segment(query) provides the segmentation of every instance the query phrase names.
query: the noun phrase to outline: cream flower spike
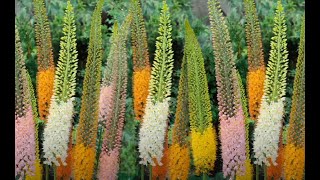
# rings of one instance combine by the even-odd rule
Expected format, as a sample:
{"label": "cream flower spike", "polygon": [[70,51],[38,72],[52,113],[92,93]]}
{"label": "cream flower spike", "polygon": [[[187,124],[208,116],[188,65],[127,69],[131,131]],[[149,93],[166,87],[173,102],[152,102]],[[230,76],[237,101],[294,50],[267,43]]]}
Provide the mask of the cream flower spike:
{"label": "cream flower spike", "polygon": [[163,155],[163,145],[165,138],[164,134],[166,129],[167,119],[169,112],[169,98],[164,99],[163,102],[158,102],[155,104],[152,103],[150,98],[148,96],[145,114],[143,118],[143,122],[139,133],[140,137],[139,146],[140,157],[141,159],[140,164],[148,165],[146,164],[149,163],[153,166],[156,165],[152,158],[156,158],[160,166],[162,163],[160,162]]}

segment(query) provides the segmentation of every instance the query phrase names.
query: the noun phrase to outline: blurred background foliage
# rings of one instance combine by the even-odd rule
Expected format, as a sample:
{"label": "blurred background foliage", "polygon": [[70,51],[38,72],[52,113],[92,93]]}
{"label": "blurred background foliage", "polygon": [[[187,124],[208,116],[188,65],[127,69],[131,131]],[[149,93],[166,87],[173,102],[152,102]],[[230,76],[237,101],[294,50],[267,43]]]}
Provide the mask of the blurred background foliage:
{"label": "blurred background foliage", "polygon": [[[171,21],[173,29],[172,33],[174,56],[174,68],[169,123],[173,124],[176,105],[179,78],[184,46],[184,19],[188,19],[196,34],[202,48],[207,76],[213,116],[213,122],[217,127],[218,123],[218,111],[216,95],[217,91],[215,78],[214,57],[212,47],[212,39],[209,25],[207,5],[207,0],[167,0],[171,14]],[[78,124],[81,100],[83,79],[84,77],[90,30],[90,22],[92,13],[96,4],[96,0],[71,0],[75,10],[77,46],[79,62],[78,66],[76,96],[74,126]],[[293,83],[298,52],[298,48],[300,33],[300,21],[305,8],[305,0],[283,0],[287,26],[287,31],[289,58],[289,71],[287,76],[286,109],[284,124],[288,123],[291,105],[291,100],[293,89]],[[247,63],[247,51],[245,31],[245,21],[243,0],[220,0],[223,12],[226,17],[236,59],[236,65],[241,75],[244,85],[246,85]],[[126,117],[126,123],[124,128],[119,177],[133,178],[140,175],[140,168],[137,148],[139,121],[134,120],[133,110],[132,87],[132,79],[128,78],[128,90]],[[37,62],[34,27],[33,6],[32,0],[16,0],[16,19],[21,37],[27,68],[31,76],[34,87],[36,82]],[[102,70],[103,70],[109,50],[109,39],[111,35],[112,24],[116,21],[122,23],[129,10],[130,4],[130,0],[106,0],[103,8],[102,19],[102,32],[104,52]],[[162,1],[158,0],[141,0],[142,8],[145,21],[148,40],[148,44],[151,64],[153,60],[155,49],[155,41],[157,36],[160,12],[162,5]],[[56,0],[45,0],[51,31],[54,56],[55,63],[57,61],[60,48],[59,43],[62,32],[62,23],[65,7],[66,9],[66,1]],[[262,34],[265,59],[266,64],[269,57],[270,41],[272,34],[273,20],[276,4],[276,0],[255,0],[257,8]],[[128,76],[132,78],[132,50],[128,42],[128,54],[129,58],[128,65]],[[217,162],[215,173],[216,179],[223,179],[221,172],[221,162]]]}

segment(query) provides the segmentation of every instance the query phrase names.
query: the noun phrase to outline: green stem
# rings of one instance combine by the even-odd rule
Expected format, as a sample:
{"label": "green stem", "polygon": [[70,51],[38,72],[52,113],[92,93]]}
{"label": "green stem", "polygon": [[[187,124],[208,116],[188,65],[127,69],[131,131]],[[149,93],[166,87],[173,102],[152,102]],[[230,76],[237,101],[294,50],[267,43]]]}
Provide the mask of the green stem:
{"label": "green stem", "polygon": [[152,180],[152,167],[153,166],[149,165],[149,180]]}
{"label": "green stem", "polygon": [[46,174],[45,179],[48,180],[49,180],[49,165],[45,165],[45,176]]}
{"label": "green stem", "polygon": [[267,180],[267,166],[265,165],[263,165],[264,169],[264,180]]}
{"label": "green stem", "polygon": [[204,173],[203,172],[202,180],[206,180],[207,178],[206,174]]}
{"label": "green stem", "polygon": [[56,167],[57,166],[53,165],[53,169],[54,175],[53,176],[54,180],[56,180]]}
{"label": "green stem", "polygon": [[256,165],[256,180],[259,180],[259,165]]}
{"label": "green stem", "polygon": [[144,180],[144,166],[145,165],[141,164],[141,180]]}

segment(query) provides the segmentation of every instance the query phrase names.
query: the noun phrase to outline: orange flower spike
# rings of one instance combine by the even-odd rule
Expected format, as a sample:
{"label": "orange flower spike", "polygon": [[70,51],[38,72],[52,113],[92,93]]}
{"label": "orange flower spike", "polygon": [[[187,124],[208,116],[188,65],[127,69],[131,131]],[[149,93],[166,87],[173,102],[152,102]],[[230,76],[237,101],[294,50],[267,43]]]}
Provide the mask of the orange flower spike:
{"label": "orange flower spike", "polygon": [[172,132],[172,144],[169,149],[170,153],[169,154],[169,178],[174,180],[178,179],[187,180],[190,168],[190,154],[189,152],[190,144],[188,140],[189,129],[189,117],[188,94],[188,83],[187,64],[186,55],[184,55],[182,61],[180,78],[179,83],[179,88],[177,102],[177,108],[176,108],[174,124]]}
{"label": "orange flower spike", "polygon": [[141,7],[140,0],[133,0],[133,12],[134,10],[133,22],[131,28],[132,46],[134,71],[133,74],[133,88],[134,106],[134,110],[136,119],[141,121],[144,114],[144,111],[148,94],[149,84],[151,74],[151,70],[149,61],[149,57],[147,40],[147,36]]}
{"label": "orange flower spike", "polygon": [[38,71],[37,76],[37,90],[38,98],[39,114],[40,118],[46,121],[47,116],[48,116],[51,97],[53,94],[54,78],[55,70],[54,72],[54,67],[50,67],[50,68],[46,70]]}
{"label": "orange flower spike", "polygon": [[261,101],[260,103],[263,93],[264,80],[265,78],[266,70],[264,66],[261,66],[255,70],[249,71],[247,76],[248,82],[248,92],[249,108],[249,112],[251,119],[256,120],[259,114],[259,112]]}
{"label": "orange flower spike", "polygon": [[95,148],[93,147],[85,147],[84,144],[80,143],[81,144],[76,144],[73,154],[77,154],[77,158],[74,158],[73,168],[74,167],[77,167],[75,168],[74,168],[75,180],[80,180],[84,179],[87,180],[92,179],[92,178],[94,171],[95,152]]}
{"label": "orange flower spike", "polygon": [[287,144],[285,150],[284,155],[285,153],[285,160],[284,169],[285,179],[289,179],[293,177],[294,177],[297,179],[303,179],[304,175],[305,157],[305,148],[303,147],[296,147],[295,145],[291,144]]}
{"label": "orange flower spike", "polygon": [[101,16],[104,0],[99,0],[94,11],[92,16],[91,23],[90,35],[86,68],[83,85],[83,93],[81,101],[81,106],[79,123],[77,131],[76,145],[73,152],[74,156],[74,164],[73,166],[75,178],[76,180],[85,179],[92,179],[94,174],[94,168],[96,157],[96,142],[98,125],[99,113],[100,82],[101,80],[101,66],[103,53],[102,50]]}
{"label": "orange flower spike", "polygon": [[146,100],[148,95],[149,81],[150,81],[151,69],[150,67],[145,67],[145,68],[133,72],[133,87],[134,105],[134,109],[135,115],[137,120],[142,120],[143,114],[144,116],[144,111],[146,104]]}
{"label": "orange flower spike", "polygon": [[247,83],[248,91],[249,107],[249,111],[251,119],[256,120],[259,114],[260,105],[264,87],[265,71],[264,56],[262,43],[261,32],[258,19],[256,8],[254,0],[245,0],[244,3],[246,19],[247,23],[246,24],[246,33],[248,49],[248,68]]}
{"label": "orange flower spike", "polygon": [[71,179],[72,171],[73,156],[72,151],[73,150],[72,147],[72,135],[70,135],[69,142],[68,152],[68,156],[66,160],[67,166],[63,166],[61,161],[59,162],[61,165],[57,167],[56,171],[57,173],[57,178],[60,179],[67,180]]}
{"label": "orange flower spike", "polygon": [[283,144],[281,142],[281,145],[279,147],[278,156],[276,161],[277,165],[276,166],[271,163],[270,163],[271,165],[267,168],[267,172],[268,180],[280,180],[282,176],[283,172],[284,160],[284,151],[285,149]]}
{"label": "orange flower spike", "polygon": [[294,82],[294,86],[290,116],[289,127],[287,139],[287,143],[285,153],[285,166],[284,164],[285,179],[303,179],[304,175],[305,167],[305,17],[303,16],[301,25],[300,38],[299,50],[299,54],[296,67],[296,72]]}
{"label": "orange flower spike", "polygon": [[180,147],[181,146],[177,143],[170,147],[169,160],[170,178],[174,180],[179,179],[184,180],[188,179],[188,177],[190,166],[190,154],[188,146]]}
{"label": "orange flower spike", "polygon": [[50,28],[48,19],[46,11],[46,7],[43,0],[33,0],[34,5],[35,19],[35,29],[37,49],[37,61],[38,65],[37,80],[37,89],[39,112],[40,118],[46,121],[49,109],[51,98],[53,91],[55,71],[54,63],[53,58],[52,45]]}
{"label": "orange flower spike", "polygon": [[168,174],[169,158],[168,138],[167,133],[168,135],[168,130],[167,129],[166,136],[166,140],[164,146],[164,152],[163,156],[161,160],[162,166],[159,166],[159,165],[156,159],[154,157],[154,161],[156,165],[152,167],[152,179],[155,180],[166,180],[167,174]]}

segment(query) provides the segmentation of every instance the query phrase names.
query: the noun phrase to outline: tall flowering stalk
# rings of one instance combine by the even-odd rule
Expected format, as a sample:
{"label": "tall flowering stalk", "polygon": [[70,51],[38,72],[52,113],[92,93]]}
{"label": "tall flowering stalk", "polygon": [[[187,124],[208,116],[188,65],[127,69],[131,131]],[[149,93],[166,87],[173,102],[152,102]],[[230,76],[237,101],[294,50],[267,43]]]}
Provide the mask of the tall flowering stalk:
{"label": "tall flowering stalk", "polygon": [[296,68],[296,73],[294,83],[294,88],[292,101],[292,105],[290,117],[288,135],[287,142],[285,150],[285,156],[284,173],[286,179],[303,179],[304,174],[305,158],[305,18],[303,15],[300,36],[299,53]]}
{"label": "tall flowering stalk", "polygon": [[263,49],[262,43],[261,32],[254,0],[245,0],[244,3],[246,18],[247,21],[246,26],[246,33],[248,49],[248,67],[247,84],[249,103],[249,111],[251,119],[256,120],[259,114],[259,110],[263,93],[263,88],[266,70],[265,69]]}
{"label": "tall flowering stalk", "polygon": [[73,154],[74,154],[74,173],[75,179],[92,179],[94,171],[94,167],[96,151],[96,141],[98,124],[99,114],[99,107],[100,85],[101,76],[102,50],[101,18],[102,7],[105,0],[99,0],[95,9],[93,13],[91,23],[90,36],[86,69],[84,80],[83,89],[83,94],[81,103],[80,118],[77,133],[76,143]]}
{"label": "tall flowering stalk", "polygon": [[110,38],[110,43],[111,45],[109,53],[105,67],[107,67],[106,68],[103,74],[100,92],[99,103],[99,118],[98,129],[96,150],[97,149],[95,165],[95,174],[97,177],[98,173],[100,160],[100,154],[102,150],[102,147],[105,129],[106,129],[106,125],[107,115],[110,114],[114,103],[113,98],[115,92],[114,90],[114,86],[112,85],[113,71],[114,70],[113,63],[115,57],[118,60],[115,56],[114,54],[117,48],[116,39],[118,35],[118,25],[117,21],[116,21],[113,26],[112,35]]}
{"label": "tall flowering stalk", "polygon": [[39,114],[41,119],[47,121],[47,117],[49,113],[50,102],[53,92],[54,80],[55,74],[55,70],[53,58],[52,45],[50,28],[46,12],[46,8],[43,0],[33,0],[34,4],[35,24],[35,29],[37,49],[38,72],[37,73],[37,91]]}
{"label": "tall flowering stalk", "polygon": [[205,174],[214,169],[214,165],[216,158],[217,145],[216,132],[213,126],[212,121],[212,115],[206,75],[203,56],[201,50],[200,45],[193,30],[188,21],[186,21],[185,24],[186,33],[185,38],[185,44],[184,55],[186,59],[187,69],[188,104],[189,112],[191,135],[191,143],[192,153],[197,176],[201,173]]}
{"label": "tall flowering stalk", "polygon": [[43,171],[42,165],[40,159],[39,146],[39,142],[38,133],[39,125],[38,120],[39,116],[36,103],[36,99],[34,89],[32,83],[31,77],[30,77],[29,73],[27,73],[28,83],[31,97],[32,105],[33,117],[35,124],[35,148],[36,154],[35,167],[35,171],[34,175],[27,174],[26,176],[26,180],[41,180],[42,178],[42,169]]}
{"label": "tall flowering stalk", "polygon": [[188,95],[188,79],[187,68],[186,55],[184,55],[182,62],[181,74],[180,75],[178,96],[177,103],[177,107],[175,115],[175,119],[172,134],[172,144],[169,149],[169,177],[174,180],[179,179],[185,180],[188,179],[188,175],[190,170],[190,145],[188,141],[189,129],[189,118]]}
{"label": "tall flowering stalk", "polygon": [[276,161],[278,154],[278,148],[280,133],[282,126],[282,120],[284,113],[284,99],[286,84],[286,77],[288,65],[288,55],[286,39],[286,28],[283,7],[280,0],[278,2],[274,20],[274,26],[273,31],[274,35],[271,39],[271,45],[270,56],[266,72],[266,76],[264,86],[264,94],[263,96],[257,123],[254,133],[254,138],[253,147],[255,160],[255,164],[262,165],[263,163],[270,167],[270,159],[272,164],[276,165]]}
{"label": "tall flowering stalk", "polygon": [[246,142],[245,119],[241,102],[240,86],[238,81],[236,68],[235,65],[235,58],[232,51],[233,51],[229,33],[225,19],[222,14],[219,2],[215,0],[209,0],[208,2],[211,27],[213,38],[213,48],[215,56],[215,65],[217,85],[218,92],[217,96],[219,108],[220,134],[223,164],[223,171],[224,177],[230,176],[228,177],[232,179],[237,174],[241,176],[245,174],[246,148]]}
{"label": "tall flowering stalk", "polygon": [[16,25],[15,27],[15,176],[20,179],[24,179],[25,175],[33,176],[35,175],[36,151],[36,146],[35,123],[33,113],[32,105],[32,101],[29,86],[27,70],[26,71],[25,65],[22,48],[18,30]]}
{"label": "tall flowering stalk", "polygon": [[44,132],[43,150],[45,159],[44,164],[60,166],[66,166],[66,159],[68,155],[68,145],[72,128],[72,121],[74,109],[73,103],[74,99],[76,84],[76,76],[78,63],[76,45],[76,28],[74,18],[73,8],[69,0],[65,12],[63,30],[63,36],[61,37],[59,59],[56,71],[54,85],[54,93],[51,100],[51,105],[49,110],[48,121],[45,127]]}
{"label": "tall flowering stalk", "polygon": [[[112,74],[106,74],[111,76],[110,86],[103,86],[102,89],[111,87],[110,90],[110,98],[107,97],[105,100],[110,102],[109,106],[104,113],[100,112],[100,115],[105,114],[106,121],[106,125],[100,157],[98,176],[99,179],[117,179],[117,174],[119,170],[119,158],[121,146],[123,129],[124,125],[126,108],[126,100],[127,78],[127,53],[126,44],[128,36],[129,30],[132,20],[132,16],[131,11],[125,20],[122,25],[118,33],[116,31],[113,37],[111,51],[109,55],[110,59],[107,60],[112,61]],[[108,83],[106,79],[102,81]],[[104,101],[102,98],[100,101]]]}
{"label": "tall flowering stalk", "polygon": [[161,159],[163,155],[163,146],[165,139],[165,134],[167,127],[167,120],[169,113],[169,103],[171,91],[171,79],[173,67],[173,57],[171,33],[172,29],[170,22],[170,15],[168,6],[164,0],[160,17],[159,36],[157,36],[155,57],[151,73],[151,78],[149,88],[149,93],[147,99],[145,112],[139,134],[140,140],[138,146],[141,160],[139,164],[147,165],[148,163],[154,166],[156,165],[155,161],[161,166],[162,164]]}
{"label": "tall flowering stalk", "polygon": [[133,0],[133,20],[131,30],[132,43],[133,57],[133,64],[134,68],[133,77],[133,90],[134,106],[135,118],[138,120],[142,120],[143,114],[144,116],[144,111],[148,94],[148,90],[150,78],[151,70],[149,62],[148,46],[147,41],[147,36],[143,16],[141,7],[140,0]]}
{"label": "tall flowering stalk", "polygon": [[253,166],[251,163],[250,155],[249,140],[249,116],[247,106],[247,100],[245,92],[239,71],[237,71],[237,76],[240,88],[241,96],[241,102],[244,114],[246,121],[245,120],[246,136],[246,153],[245,168],[246,170],[244,175],[241,175],[243,176],[237,174],[236,179],[239,180],[252,180],[253,178]]}

